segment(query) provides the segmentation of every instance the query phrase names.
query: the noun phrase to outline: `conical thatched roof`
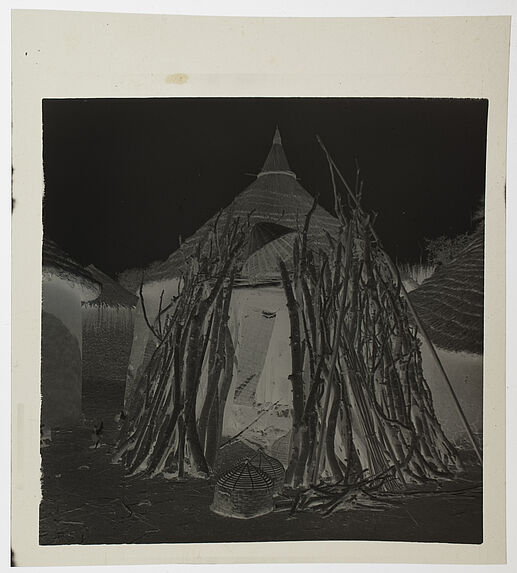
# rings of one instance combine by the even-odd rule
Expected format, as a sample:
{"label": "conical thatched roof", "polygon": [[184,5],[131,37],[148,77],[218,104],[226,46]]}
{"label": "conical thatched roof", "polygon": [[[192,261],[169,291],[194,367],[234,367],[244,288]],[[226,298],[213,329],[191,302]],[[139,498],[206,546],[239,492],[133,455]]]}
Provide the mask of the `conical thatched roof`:
{"label": "conical thatched roof", "polygon": [[47,237],[44,237],[42,251],[42,268],[43,278],[47,277],[54,276],[78,285],[81,287],[83,294],[83,300],[91,300],[97,297],[101,292],[101,285],[86,268],[76,261],[53,241]]}
{"label": "conical thatched roof", "polygon": [[261,222],[254,225],[249,236],[246,256],[249,257],[261,249],[266,245],[271,242],[281,238],[293,232],[290,228],[275,223]]}
{"label": "conical thatched roof", "polygon": [[92,275],[94,279],[102,285],[102,292],[99,297],[89,304],[92,305],[103,305],[107,306],[131,308],[135,306],[138,300],[138,297],[128,291],[113,279],[101,271],[93,265],[89,265],[86,269]]}
{"label": "conical thatched roof", "polygon": [[[301,185],[290,168],[282,144],[280,134],[277,128],[268,156],[261,171],[254,182],[236,197],[232,203],[223,210],[217,222],[217,229],[222,230],[229,219],[238,217],[245,221],[249,215],[251,230],[250,237],[257,249],[262,248],[271,242],[272,249],[262,252],[261,264],[269,270],[273,264],[276,269],[279,253],[288,252],[285,248],[285,239],[276,245],[272,243],[291,232],[302,229],[307,214],[312,206],[314,199]],[[193,255],[198,245],[207,240],[217,218],[217,213],[212,218],[189,238],[165,261],[146,273],[145,282],[159,281],[178,276],[189,257]],[[313,214],[308,235],[309,247],[315,251],[328,248],[326,233],[337,234],[339,227],[338,220],[318,205]],[[261,273],[262,269],[255,264],[251,266],[254,273]],[[249,244],[245,252],[247,258],[253,254]],[[266,240],[270,234],[272,240],[260,243],[256,237]]]}
{"label": "conical thatched roof", "polygon": [[434,344],[444,350],[482,354],[483,350],[484,283],[484,228],[480,227],[473,235],[469,244],[454,260],[439,269],[418,288],[410,293],[410,297]]}
{"label": "conical thatched roof", "polygon": [[292,264],[292,256],[294,243],[298,235],[296,232],[292,231],[280,237],[269,241],[262,246],[253,251],[247,258],[242,268],[241,275],[250,283],[268,282],[275,281],[278,277],[278,260],[281,259],[286,263],[289,270],[291,270]]}

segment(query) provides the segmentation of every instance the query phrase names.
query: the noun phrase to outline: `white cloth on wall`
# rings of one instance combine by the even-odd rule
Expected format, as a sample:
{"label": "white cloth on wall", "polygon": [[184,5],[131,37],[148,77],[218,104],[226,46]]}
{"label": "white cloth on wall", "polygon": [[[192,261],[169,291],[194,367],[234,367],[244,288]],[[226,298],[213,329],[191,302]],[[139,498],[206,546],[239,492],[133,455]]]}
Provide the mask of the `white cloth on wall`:
{"label": "white cloth on wall", "polygon": [[289,342],[290,330],[289,317],[287,309],[281,309],[276,314],[274,327],[271,335],[266,357],[257,387],[256,394],[256,401],[259,403],[274,403],[278,402],[283,405],[291,405],[292,399],[291,383],[288,378],[291,373],[292,367],[291,355]]}

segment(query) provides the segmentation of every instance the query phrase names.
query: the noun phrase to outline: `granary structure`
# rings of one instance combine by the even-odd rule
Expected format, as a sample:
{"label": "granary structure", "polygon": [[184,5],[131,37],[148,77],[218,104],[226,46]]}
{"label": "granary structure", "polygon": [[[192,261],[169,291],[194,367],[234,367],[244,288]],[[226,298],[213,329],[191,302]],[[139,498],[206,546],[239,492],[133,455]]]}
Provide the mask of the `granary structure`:
{"label": "granary structure", "polygon": [[[288,412],[291,402],[291,384],[288,378],[291,372],[291,359],[289,341],[289,319],[278,267],[279,258],[290,264],[294,240],[314,202],[314,197],[303,188],[289,165],[277,130],[265,162],[257,178],[220,213],[216,214],[164,262],[145,274],[143,292],[147,316],[151,322],[157,314],[161,296],[165,302],[176,294],[183,265],[199,244],[207,240],[216,220],[220,229],[229,218],[249,219],[249,232],[241,273],[237,278],[231,301],[229,325],[236,351],[236,356],[233,379],[224,414],[223,435],[235,435],[255,417],[259,408],[266,409],[273,405],[250,430],[257,432],[255,444],[267,448],[278,438],[290,431],[291,423]],[[126,387],[126,405],[130,399],[135,382],[154,350],[156,342],[146,323],[142,307],[139,302],[135,315],[134,336]],[[318,204],[313,214],[308,234],[308,246],[315,251],[328,248],[327,233],[336,234],[339,228],[339,222]]]}
{"label": "granary structure", "polygon": [[[474,434],[482,435],[483,407],[483,363],[484,277],[484,228],[482,224],[473,234],[470,243],[449,263],[441,267],[418,288],[410,293],[411,300],[433,343]],[[466,432],[448,389],[427,347],[422,344],[422,362],[426,380],[432,392],[435,410],[447,436],[458,444],[466,441]]]}
{"label": "granary structure", "polygon": [[79,422],[81,413],[82,381],[82,348],[83,350],[81,303],[92,301],[101,294],[101,286],[89,272],[49,239],[45,238],[43,242],[42,264],[41,391],[42,398],[41,421],[44,426],[52,427],[63,426]]}

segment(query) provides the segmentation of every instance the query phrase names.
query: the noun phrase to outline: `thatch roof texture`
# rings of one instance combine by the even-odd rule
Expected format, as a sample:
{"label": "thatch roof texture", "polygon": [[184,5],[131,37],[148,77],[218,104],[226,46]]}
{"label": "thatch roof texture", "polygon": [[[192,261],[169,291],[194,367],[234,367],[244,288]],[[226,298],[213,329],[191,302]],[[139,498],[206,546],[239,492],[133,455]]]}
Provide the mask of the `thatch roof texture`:
{"label": "thatch roof texture", "polygon": [[[248,272],[253,280],[262,273],[268,274],[272,268],[278,269],[278,256],[292,255],[289,246],[294,237],[288,234],[302,229],[307,215],[312,206],[314,199],[301,185],[290,168],[282,144],[280,134],[277,128],[272,145],[263,167],[256,180],[235,198],[232,203],[223,210],[220,215],[216,214],[204,225],[190,237],[165,261],[146,273],[145,282],[159,281],[179,276],[183,267],[199,245],[207,241],[216,221],[219,232],[224,228],[227,221],[239,217],[243,222],[249,217],[251,232],[244,258],[250,258],[254,252],[262,251],[259,260],[244,268],[241,278],[246,278]],[[310,248],[316,251],[328,248],[327,232],[333,235],[338,234],[339,222],[318,204],[313,214],[308,234],[308,243]],[[269,249],[263,250],[265,245],[274,242]]]}
{"label": "thatch roof texture", "polygon": [[454,260],[439,269],[418,288],[410,293],[410,297],[434,344],[438,347],[450,351],[483,354],[484,282],[484,228],[480,227],[473,235],[469,244]]}
{"label": "thatch roof texture", "polygon": [[287,234],[285,234],[276,239],[273,239],[263,245],[246,258],[241,270],[241,276],[246,282],[251,283],[270,282],[278,279],[279,271],[279,267],[278,263],[279,259],[285,262],[290,271],[292,268],[292,259],[294,243],[298,235],[297,231],[292,231]]}
{"label": "thatch roof texture", "polygon": [[101,305],[113,307],[118,307],[131,308],[135,307],[138,301],[138,297],[128,291],[116,281],[93,265],[89,265],[86,269],[96,281],[102,285],[102,292],[100,296],[88,304],[97,306]]}
{"label": "thatch roof texture", "polygon": [[82,301],[88,301],[92,300],[100,295],[102,289],[100,282],[96,280],[88,270],[76,261],[53,241],[47,237],[43,237],[42,260],[42,265],[43,279],[46,276],[55,276],[80,286],[82,291]]}

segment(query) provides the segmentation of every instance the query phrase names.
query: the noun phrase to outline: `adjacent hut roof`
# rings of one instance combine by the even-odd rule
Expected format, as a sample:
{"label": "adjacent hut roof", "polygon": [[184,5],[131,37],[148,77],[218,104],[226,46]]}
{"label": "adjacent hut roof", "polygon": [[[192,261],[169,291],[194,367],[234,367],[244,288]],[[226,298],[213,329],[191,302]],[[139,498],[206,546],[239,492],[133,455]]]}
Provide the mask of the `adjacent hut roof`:
{"label": "adjacent hut roof", "polygon": [[217,483],[218,487],[228,490],[271,490],[273,487],[273,481],[266,473],[251,463],[246,459],[218,478]]}
{"label": "adjacent hut roof", "polygon": [[484,228],[480,227],[473,235],[469,244],[454,260],[440,268],[418,288],[410,293],[410,297],[434,344],[446,350],[482,354],[483,350],[484,271]]}
{"label": "adjacent hut roof", "polygon": [[95,305],[102,305],[114,307],[120,307],[131,308],[135,306],[138,300],[137,296],[129,292],[116,281],[106,274],[101,271],[93,265],[89,265],[87,268],[88,271],[94,278],[98,282],[102,285],[102,292],[100,296],[89,304]]}
{"label": "adjacent hut roof", "polygon": [[43,241],[42,256],[43,276],[55,276],[81,286],[82,292],[82,300],[91,300],[97,297],[101,292],[101,284],[93,277],[91,273],[62,249],[53,241],[48,238],[44,237]]}
{"label": "adjacent hut roof", "polygon": [[251,253],[246,259],[242,267],[241,274],[241,279],[250,284],[275,281],[278,277],[279,271],[278,259],[282,259],[291,271],[292,265],[292,256],[294,243],[298,234],[292,231],[268,242],[261,247]]}
{"label": "adjacent hut roof", "polygon": [[[243,268],[243,278],[247,272],[259,274],[265,269],[278,268],[278,255],[287,256],[289,241],[293,239],[293,232],[302,229],[307,214],[312,206],[314,199],[299,183],[294,172],[290,168],[282,144],[278,127],[271,148],[261,171],[254,182],[236,197],[220,214],[216,214],[187,240],[164,262],[156,266],[146,274],[146,282],[159,281],[178,276],[189,257],[193,255],[197,246],[208,239],[216,221],[219,232],[224,228],[226,221],[237,217],[245,221],[248,216],[251,228],[250,238],[245,253],[245,258],[251,257],[254,252],[261,251],[261,258],[248,268]],[[316,251],[329,248],[326,232],[337,235],[339,222],[318,204],[313,214],[308,234],[308,243],[310,248]],[[264,248],[271,242],[271,249]]]}

